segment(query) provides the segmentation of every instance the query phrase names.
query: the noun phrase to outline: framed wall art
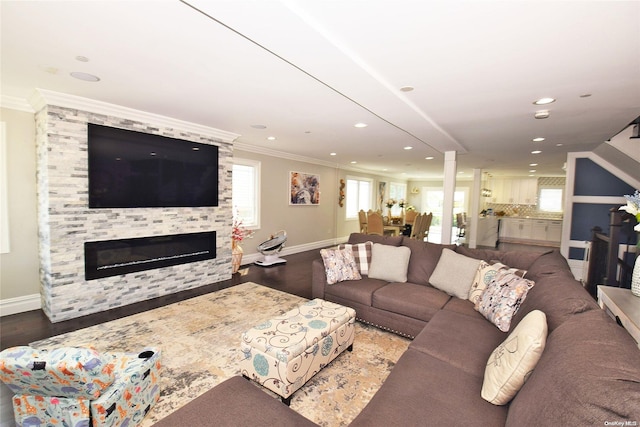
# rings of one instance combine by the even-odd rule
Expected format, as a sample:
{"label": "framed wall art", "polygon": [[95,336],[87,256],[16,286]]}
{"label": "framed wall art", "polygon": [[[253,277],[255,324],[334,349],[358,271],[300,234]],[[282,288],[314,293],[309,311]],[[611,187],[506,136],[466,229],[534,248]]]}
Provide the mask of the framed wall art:
{"label": "framed wall art", "polygon": [[290,186],[289,203],[291,205],[318,205],[320,201],[320,179],[319,175],[300,172],[291,171],[289,182]]}

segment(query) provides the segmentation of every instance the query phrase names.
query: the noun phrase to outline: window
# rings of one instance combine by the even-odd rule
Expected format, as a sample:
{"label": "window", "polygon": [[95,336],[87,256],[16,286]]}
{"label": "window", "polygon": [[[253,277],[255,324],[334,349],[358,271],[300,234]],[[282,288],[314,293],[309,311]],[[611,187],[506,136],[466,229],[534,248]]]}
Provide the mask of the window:
{"label": "window", "polygon": [[[391,182],[389,188],[389,198],[396,200],[398,202],[403,199],[406,203],[407,198],[406,197],[406,184],[397,183]],[[397,202],[391,209],[391,215],[398,218],[401,214],[401,209]]]}
{"label": "window", "polygon": [[541,188],[539,196],[539,210],[547,212],[563,212],[563,188]]}
{"label": "window", "polygon": [[361,210],[367,211],[372,208],[372,180],[363,178],[347,177],[346,182],[346,219],[358,219],[358,212]]}
{"label": "window", "polygon": [[234,158],[234,162],[232,172],[232,203],[234,211],[242,220],[245,227],[254,229],[260,227],[260,218],[259,214],[260,210],[259,200],[260,178],[260,162],[252,160],[238,158]]}

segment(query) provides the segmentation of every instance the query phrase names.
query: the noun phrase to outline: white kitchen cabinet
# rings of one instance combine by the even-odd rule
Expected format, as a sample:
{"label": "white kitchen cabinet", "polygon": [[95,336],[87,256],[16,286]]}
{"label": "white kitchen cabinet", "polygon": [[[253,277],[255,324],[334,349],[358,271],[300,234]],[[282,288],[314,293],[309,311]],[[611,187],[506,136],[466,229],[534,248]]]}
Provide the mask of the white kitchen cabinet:
{"label": "white kitchen cabinet", "polygon": [[517,240],[528,239],[526,240],[532,239],[532,223],[530,219],[509,218],[501,219],[501,229],[500,236],[510,239],[519,239]]}
{"label": "white kitchen cabinet", "polygon": [[492,183],[492,202],[502,204],[536,204],[537,198],[537,179],[533,178],[526,178],[524,179],[495,179]]}
{"label": "white kitchen cabinet", "polygon": [[502,218],[500,226],[500,239],[504,240],[541,242],[554,243],[558,243],[561,241],[562,227],[562,221],[558,220],[523,218]]}
{"label": "white kitchen cabinet", "polygon": [[560,243],[561,242],[562,230],[562,220],[549,220],[547,227],[547,233],[546,240],[548,241]]}

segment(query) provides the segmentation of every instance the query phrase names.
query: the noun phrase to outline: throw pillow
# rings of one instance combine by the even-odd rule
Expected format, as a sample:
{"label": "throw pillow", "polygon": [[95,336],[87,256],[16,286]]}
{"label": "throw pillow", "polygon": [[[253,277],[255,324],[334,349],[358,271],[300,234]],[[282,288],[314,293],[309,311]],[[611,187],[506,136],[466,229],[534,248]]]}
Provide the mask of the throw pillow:
{"label": "throw pillow", "polygon": [[360,280],[361,276],[359,272],[351,249],[322,249],[320,252],[324,263],[327,280],[327,284],[331,285],[342,281],[351,280]]}
{"label": "throw pillow", "polygon": [[469,300],[474,303],[474,307],[477,311],[479,308],[479,299],[489,283],[494,279],[498,271],[503,270],[513,273],[520,277],[524,277],[527,271],[511,268],[493,259],[490,264],[485,261],[481,261],[474,278],[469,293]]}
{"label": "throw pillow", "polygon": [[411,253],[410,248],[402,246],[396,247],[382,244],[374,243],[372,249],[372,257],[368,277],[378,279],[385,280],[391,282],[407,282],[407,275],[408,265]]}
{"label": "throw pillow", "polygon": [[435,269],[429,280],[430,284],[436,288],[441,290],[450,295],[463,299],[468,299],[471,286],[481,261],[480,260],[461,255],[449,249],[445,248],[442,252],[441,256]]}
{"label": "throw pillow", "polygon": [[548,329],[545,314],[538,310],[533,310],[517,325],[504,342],[499,345],[490,356],[485,371],[481,394],[482,398],[495,405],[505,405],[514,397],[526,381],[538,362],[545,347]]}
{"label": "throw pillow", "polygon": [[512,317],[517,311],[524,300],[529,289],[533,287],[535,283],[533,281],[522,278],[505,270],[499,270],[495,277],[486,288],[480,297],[478,311],[486,318],[499,328],[502,332],[508,332],[510,327]]}
{"label": "throw pillow", "polygon": [[368,275],[369,266],[371,262],[373,242],[369,241],[368,242],[356,244],[342,244],[338,246],[338,249],[351,249],[353,253],[355,261],[361,275]]}

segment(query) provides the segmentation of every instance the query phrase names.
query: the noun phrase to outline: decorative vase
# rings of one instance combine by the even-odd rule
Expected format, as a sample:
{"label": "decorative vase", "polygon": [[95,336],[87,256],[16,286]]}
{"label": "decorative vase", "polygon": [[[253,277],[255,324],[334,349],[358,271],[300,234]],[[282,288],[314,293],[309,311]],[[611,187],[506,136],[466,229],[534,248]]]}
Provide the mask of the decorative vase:
{"label": "decorative vase", "polygon": [[243,251],[242,247],[239,245],[237,241],[233,240],[232,243],[232,273],[236,273],[239,269],[242,261]]}
{"label": "decorative vase", "polygon": [[640,298],[640,256],[637,256],[636,258],[632,275],[631,288],[631,293],[636,296]]}

